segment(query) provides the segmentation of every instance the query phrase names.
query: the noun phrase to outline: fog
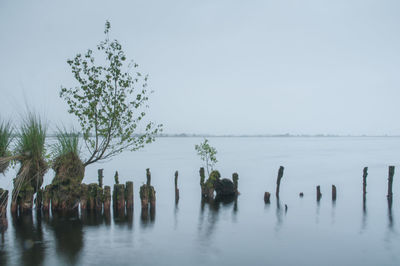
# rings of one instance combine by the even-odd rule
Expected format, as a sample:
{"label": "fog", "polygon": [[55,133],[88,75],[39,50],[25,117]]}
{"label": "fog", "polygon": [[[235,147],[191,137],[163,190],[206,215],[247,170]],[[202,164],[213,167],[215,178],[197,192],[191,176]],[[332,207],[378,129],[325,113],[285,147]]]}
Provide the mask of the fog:
{"label": "fog", "polygon": [[135,59],[141,71],[150,75],[149,85],[155,92],[151,96],[149,119],[165,125],[165,133],[255,134],[345,134],[400,135],[399,111],[400,57],[400,1],[350,1],[346,0],[330,1],[315,0],[295,1],[112,1],[16,1],[0,0],[0,22],[2,26],[0,72],[0,118],[15,119],[28,106],[44,115],[51,124],[75,124],[75,118],[67,113],[67,106],[59,96],[60,85],[71,87],[76,85],[66,60],[89,48],[94,49],[103,38],[104,22],[111,21],[111,37],[119,40],[129,59]]}

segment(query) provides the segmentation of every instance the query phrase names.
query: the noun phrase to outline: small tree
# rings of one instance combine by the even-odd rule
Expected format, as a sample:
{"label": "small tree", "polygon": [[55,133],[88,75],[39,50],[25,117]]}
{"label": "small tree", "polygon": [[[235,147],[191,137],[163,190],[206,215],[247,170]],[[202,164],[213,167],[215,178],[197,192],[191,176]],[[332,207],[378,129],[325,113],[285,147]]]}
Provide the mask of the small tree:
{"label": "small tree", "polygon": [[209,145],[208,140],[209,139],[204,139],[204,142],[200,143],[199,145],[195,145],[195,149],[197,152],[197,153],[204,162],[205,162],[208,175],[210,174],[210,169],[213,170],[214,165],[218,162],[216,158],[217,150],[213,147]]}
{"label": "small tree", "polygon": [[[136,133],[139,125],[145,115],[149,93],[147,87],[148,75],[144,76],[135,69],[139,66],[132,61],[126,66],[126,57],[119,42],[115,40],[111,41],[109,37],[110,24],[107,20],[104,31],[105,39],[97,47],[98,53],[104,56],[103,64],[95,63],[94,52],[90,49],[83,55],[78,53],[75,58],[67,61],[71,67],[73,75],[81,86],[68,89],[62,86],[60,95],[69,105],[68,113],[76,115],[82,129],[83,137],[89,156],[84,162],[85,166],[116,155],[127,149],[133,151],[140,149],[147,143],[153,142],[156,134],[162,131],[162,125],[156,125],[152,122],[147,123],[140,134]],[[131,75],[133,68],[136,74]]]}

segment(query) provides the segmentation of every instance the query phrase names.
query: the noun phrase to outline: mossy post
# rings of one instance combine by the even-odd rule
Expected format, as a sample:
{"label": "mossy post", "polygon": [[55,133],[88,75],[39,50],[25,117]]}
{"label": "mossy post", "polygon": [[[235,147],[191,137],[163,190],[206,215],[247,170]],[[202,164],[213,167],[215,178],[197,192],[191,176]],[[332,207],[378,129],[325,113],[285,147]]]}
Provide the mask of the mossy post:
{"label": "mossy post", "polygon": [[177,204],[179,201],[179,196],[178,181],[178,171],[176,171],[175,174],[174,185],[175,183],[175,203]]}
{"label": "mossy post", "polygon": [[205,180],[205,172],[204,167],[201,167],[199,171],[200,178],[200,182],[202,198],[205,198],[206,197]]}
{"label": "mossy post", "polygon": [[98,169],[98,182],[101,189],[103,186],[103,177],[104,179],[103,173],[103,169]]}
{"label": "mossy post", "polygon": [[134,200],[133,195],[134,197],[134,191],[133,182],[131,181],[127,181],[126,184],[125,192],[125,196],[126,206],[127,210],[132,210],[134,207]]}
{"label": "mossy post", "polygon": [[282,178],[284,173],[284,167],[282,166],[280,166],[278,173],[277,180],[276,195],[277,198],[279,198],[280,184]]}
{"label": "mossy post", "polygon": [[81,211],[86,211],[88,207],[89,192],[88,185],[86,184],[81,184],[80,189],[81,187],[80,202]]}
{"label": "mossy post", "polygon": [[270,202],[270,196],[271,196],[270,192],[265,192],[264,195],[264,200],[265,204],[269,204]]}
{"label": "mossy post", "polygon": [[389,166],[388,179],[388,192],[387,197],[391,199],[392,199],[393,194],[392,191],[393,178],[395,170],[395,166]]}
{"label": "mossy post", "polygon": [[316,188],[317,194],[317,201],[321,201],[320,200],[322,196],[320,188],[320,186],[319,184]]}
{"label": "mossy post", "polygon": [[148,186],[145,184],[140,187],[140,194],[141,204],[142,212],[144,212],[144,210],[147,214],[148,210],[149,198]]}
{"label": "mossy post", "polygon": [[110,212],[111,198],[111,190],[110,186],[104,186],[104,212],[105,214]]}
{"label": "mossy post", "polygon": [[367,181],[368,171],[368,167],[364,167],[363,172],[363,194],[364,198],[366,194]]}
{"label": "mossy post", "polygon": [[5,189],[0,188],[0,218],[2,218],[6,217],[8,201],[8,190],[3,190]]}
{"label": "mossy post", "polygon": [[146,169],[146,173],[147,183],[142,185],[140,188],[140,195],[142,211],[142,216],[146,214],[143,213],[147,213],[149,204],[150,204],[150,212],[154,212],[155,214],[156,199],[155,190],[153,186],[151,186],[151,174],[149,169]]}
{"label": "mossy post", "polygon": [[332,201],[336,201],[337,192],[336,187],[335,185],[332,185]]}
{"label": "mossy post", "polygon": [[120,214],[126,213],[125,212],[125,188],[124,184],[114,184],[113,199],[113,203],[114,211],[115,211]]}

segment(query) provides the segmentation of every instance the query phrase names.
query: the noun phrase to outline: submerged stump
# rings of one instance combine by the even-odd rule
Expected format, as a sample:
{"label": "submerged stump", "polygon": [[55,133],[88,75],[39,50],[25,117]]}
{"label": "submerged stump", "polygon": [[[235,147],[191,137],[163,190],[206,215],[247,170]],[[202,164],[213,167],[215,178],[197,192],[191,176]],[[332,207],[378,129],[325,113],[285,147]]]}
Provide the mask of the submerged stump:
{"label": "submerged stump", "polygon": [[278,171],[277,181],[276,184],[277,184],[276,189],[276,197],[279,198],[280,187],[280,183],[284,173],[284,167],[282,166],[281,165]]}
{"label": "submerged stump", "polygon": [[337,196],[336,186],[334,185],[332,185],[332,201],[336,201],[336,194]]}
{"label": "submerged stump", "polygon": [[320,186],[319,184],[316,188],[317,194],[317,201],[319,202],[322,196],[320,188]]}
{"label": "submerged stump", "polygon": [[264,202],[267,204],[271,203],[270,202],[270,196],[271,196],[270,192],[265,192],[264,195]]}

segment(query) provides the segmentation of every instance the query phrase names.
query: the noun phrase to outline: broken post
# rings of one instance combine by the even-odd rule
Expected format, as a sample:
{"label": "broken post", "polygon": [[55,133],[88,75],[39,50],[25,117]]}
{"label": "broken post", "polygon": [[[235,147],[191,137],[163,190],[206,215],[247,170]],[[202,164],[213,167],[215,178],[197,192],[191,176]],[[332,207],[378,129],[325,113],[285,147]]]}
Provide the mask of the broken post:
{"label": "broken post", "polygon": [[178,171],[175,172],[175,177],[174,182],[175,180],[174,184],[175,182],[175,203],[177,204],[179,201],[179,196],[178,181]]}
{"label": "broken post", "polygon": [[127,210],[132,210],[133,208],[134,201],[133,200],[133,196],[134,192],[133,187],[133,182],[131,181],[127,181],[126,184],[125,193],[126,191],[125,196],[126,206]]}
{"label": "broken post", "polygon": [[365,198],[366,193],[367,181],[368,171],[368,167],[364,167],[363,172],[363,194]]}
{"label": "broken post", "polygon": [[114,184],[113,197],[113,204],[114,210],[118,212],[119,213],[124,213],[125,209],[125,186],[122,184]]}
{"label": "broken post", "polygon": [[102,188],[103,186],[103,176],[104,178],[103,173],[103,169],[98,169],[98,182],[100,187]]}
{"label": "broken post", "polygon": [[302,193],[301,191],[299,194],[299,197],[303,197],[304,195],[303,191]]}
{"label": "broken post", "polygon": [[147,186],[150,186],[151,184],[151,175],[150,170],[148,167],[146,170]]}
{"label": "broken post", "polygon": [[142,216],[144,212],[147,213],[148,211],[149,203],[150,205],[150,212],[155,212],[156,198],[155,194],[155,190],[153,186],[151,186],[151,174],[149,169],[146,169],[146,173],[147,183],[142,185],[140,188],[140,195],[142,211]]}
{"label": "broken post", "polygon": [[277,198],[279,198],[280,183],[283,176],[284,171],[284,167],[282,166],[280,166],[278,173],[277,180],[276,195]]}
{"label": "broken post", "polygon": [[391,199],[393,195],[392,190],[393,179],[395,168],[394,166],[389,166],[388,181],[388,193],[387,197]]}
{"label": "broken post", "polygon": [[320,189],[320,185],[319,184],[316,188],[317,192],[317,201],[321,201],[320,200],[322,196]]}
{"label": "broken post", "polygon": [[271,196],[270,192],[265,192],[264,195],[264,202],[267,204],[271,203],[270,202],[270,194]]}
{"label": "broken post", "polygon": [[334,185],[332,185],[332,201],[336,201],[336,186]]}

